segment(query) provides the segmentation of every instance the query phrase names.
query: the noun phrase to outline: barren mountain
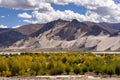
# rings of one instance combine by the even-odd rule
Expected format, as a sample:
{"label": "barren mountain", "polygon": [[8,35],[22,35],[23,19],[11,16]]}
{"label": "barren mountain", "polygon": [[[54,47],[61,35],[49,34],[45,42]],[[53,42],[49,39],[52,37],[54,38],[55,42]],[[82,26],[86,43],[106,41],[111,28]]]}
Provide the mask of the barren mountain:
{"label": "barren mountain", "polygon": [[[85,50],[83,51],[88,50],[102,51],[109,50],[120,50],[120,36],[119,31],[110,27],[109,26],[98,23],[88,22],[80,22],[76,20],[69,21],[59,20],[61,19],[44,24],[39,30],[38,30],[32,34],[30,36],[20,40],[16,42],[8,48],[11,49],[24,49],[29,50],[27,49],[34,50],[39,50],[43,49],[46,50],[50,49],[51,50],[78,50],[76,51]],[[31,25],[34,26],[34,25],[35,24]]]}
{"label": "barren mountain", "polygon": [[1,49],[7,47],[11,45],[17,41],[24,38],[26,36],[24,35],[19,32],[15,31],[11,29],[5,30],[7,29],[0,31],[0,47]]}
{"label": "barren mountain", "polygon": [[15,28],[14,30],[19,32],[25,35],[30,35],[37,31],[41,28],[42,28],[44,24],[31,24],[27,25],[24,25],[18,28]]}
{"label": "barren mountain", "polygon": [[44,24],[28,24],[30,25],[25,25],[18,28],[0,28],[0,49],[2,49],[10,46],[14,43],[18,41],[27,37],[35,32],[40,29],[43,25]]}
{"label": "barren mountain", "polygon": [[102,22],[104,23],[98,23],[103,26],[107,26],[113,29],[119,30],[120,32],[120,23],[108,23]]}

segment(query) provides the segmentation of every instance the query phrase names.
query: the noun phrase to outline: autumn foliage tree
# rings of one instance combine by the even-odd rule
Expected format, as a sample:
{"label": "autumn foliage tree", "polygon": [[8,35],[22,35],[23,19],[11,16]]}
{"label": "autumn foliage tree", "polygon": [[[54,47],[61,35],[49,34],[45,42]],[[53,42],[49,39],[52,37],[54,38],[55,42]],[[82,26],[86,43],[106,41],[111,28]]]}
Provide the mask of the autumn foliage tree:
{"label": "autumn foliage tree", "polygon": [[88,72],[95,73],[93,74],[100,75],[98,74],[107,75],[111,75],[109,76],[116,75],[120,75],[120,57],[119,55],[117,56],[108,55],[104,56],[96,56],[92,54],[89,52],[71,52],[59,53],[61,52],[56,53],[52,52],[54,53],[24,53],[20,55],[0,55],[0,76],[29,76],[46,75],[60,75],[79,74],[86,74]]}

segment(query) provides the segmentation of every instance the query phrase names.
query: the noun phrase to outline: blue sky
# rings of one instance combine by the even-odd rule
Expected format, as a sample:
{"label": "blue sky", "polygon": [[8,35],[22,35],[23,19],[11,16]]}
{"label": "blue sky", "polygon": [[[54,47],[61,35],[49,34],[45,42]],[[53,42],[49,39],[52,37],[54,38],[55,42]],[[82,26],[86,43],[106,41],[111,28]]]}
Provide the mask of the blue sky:
{"label": "blue sky", "polygon": [[[1,7],[0,10],[0,16],[4,16],[5,18],[0,19],[0,24],[7,25],[5,26],[12,27],[18,25],[24,25],[29,23],[23,22],[24,19],[22,18],[18,18],[17,14],[18,15],[20,13],[28,12],[26,13],[31,14],[32,12],[32,10],[18,10],[14,9],[6,8]],[[81,14],[85,14],[86,8],[82,6],[77,6],[72,3],[71,3],[67,5],[61,5],[51,4],[51,5],[55,10],[59,10],[63,11],[68,9],[69,10],[73,10],[71,11],[77,12]],[[35,18],[30,18],[32,19],[28,19],[31,20],[35,20]]]}
{"label": "blue sky", "polygon": [[[29,24],[34,23],[44,23],[59,19],[60,18],[64,20],[69,20],[76,19],[80,21],[85,21],[102,22],[108,22],[112,23],[113,22],[117,23],[120,22],[120,0],[85,0],[65,0],[55,0],[57,1],[51,0],[1,0],[0,3],[0,27],[4,27],[4,26],[9,28],[12,27],[17,27],[21,25]],[[106,10],[106,12],[101,12],[104,10]]]}
{"label": "blue sky", "polygon": [[0,8],[0,15],[1,17],[4,16],[3,18],[0,18],[0,24],[7,25],[5,26],[12,27],[18,25],[23,25],[28,23],[21,21],[24,19],[22,18],[18,18],[17,14],[18,15],[20,13],[26,12],[30,14],[32,13],[32,11],[20,10],[11,9],[7,8]]}
{"label": "blue sky", "polygon": [[83,6],[76,6],[75,4],[71,3],[67,4],[69,5],[61,5],[51,4],[54,9],[57,10],[62,10],[60,11],[68,10],[68,9],[81,14],[85,14],[86,12],[86,8]]}

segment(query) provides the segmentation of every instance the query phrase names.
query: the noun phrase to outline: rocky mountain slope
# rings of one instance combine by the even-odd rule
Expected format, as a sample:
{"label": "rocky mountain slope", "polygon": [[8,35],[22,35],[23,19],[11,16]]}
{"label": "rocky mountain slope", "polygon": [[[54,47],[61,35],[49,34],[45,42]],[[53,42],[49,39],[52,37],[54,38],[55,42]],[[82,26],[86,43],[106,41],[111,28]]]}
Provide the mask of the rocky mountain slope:
{"label": "rocky mountain slope", "polygon": [[28,24],[30,25],[25,25],[18,28],[12,28],[14,29],[10,28],[0,28],[0,49],[3,49],[10,46],[16,42],[27,37],[38,30],[44,25],[40,24]]}
{"label": "rocky mountain slope", "polygon": [[[83,51],[93,50],[97,51],[114,50],[120,50],[120,33],[118,29],[112,28],[110,28],[112,27],[101,23],[85,22],[80,22],[76,20],[69,21],[59,20],[61,19],[44,24],[38,24],[39,28],[36,30],[33,29],[33,33],[30,34],[28,31],[27,35],[28,36],[21,39],[9,46],[9,49],[18,49],[35,50],[42,50],[40,49],[49,50],[74,50],[78,51],[85,50]],[[112,26],[116,25],[117,24],[112,24]],[[23,34],[24,32],[25,31],[21,32],[19,32]],[[34,23],[31,27],[33,26],[34,28]]]}
{"label": "rocky mountain slope", "polygon": [[31,24],[27,25],[24,25],[20,27],[14,29],[14,30],[23,34],[27,36],[32,34],[36,32],[38,30],[44,26],[44,24]]}
{"label": "rocky mountain slope", "polygon": [[0,31],[0,48],[2,49],[11,45],[17,41],[24,38],[26,36],[24,35],[19,32],[15,31],[11,29],[7,29],[9,30],[4,30]]}
{"label": "rocky mountain slope", "polygon": [[101,24],[103,26],[107,26],[113,29],[120,30],[120,23],[108,23],[102,22],[104,23],[98,23]]}

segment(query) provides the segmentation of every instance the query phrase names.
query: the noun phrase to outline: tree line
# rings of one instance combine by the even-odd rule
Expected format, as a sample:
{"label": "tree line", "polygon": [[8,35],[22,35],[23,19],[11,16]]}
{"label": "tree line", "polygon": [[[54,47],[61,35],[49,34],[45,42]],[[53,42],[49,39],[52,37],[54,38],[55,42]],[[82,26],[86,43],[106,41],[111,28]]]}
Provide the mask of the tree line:
{"label": "tree line", "polygon": [[120,56],[114,56],[110,55],[102,56],[96,56],[88,52],[70,52],[62,53],[58,52],[60,53],[23,53],[20,55],[0,55],[0,76],[29,76],[46,75],[67,75],[71,74],[82,75],[89,73],[93,73],[97,75],[111,75],[109,76],[116,75],[120,75]]}

